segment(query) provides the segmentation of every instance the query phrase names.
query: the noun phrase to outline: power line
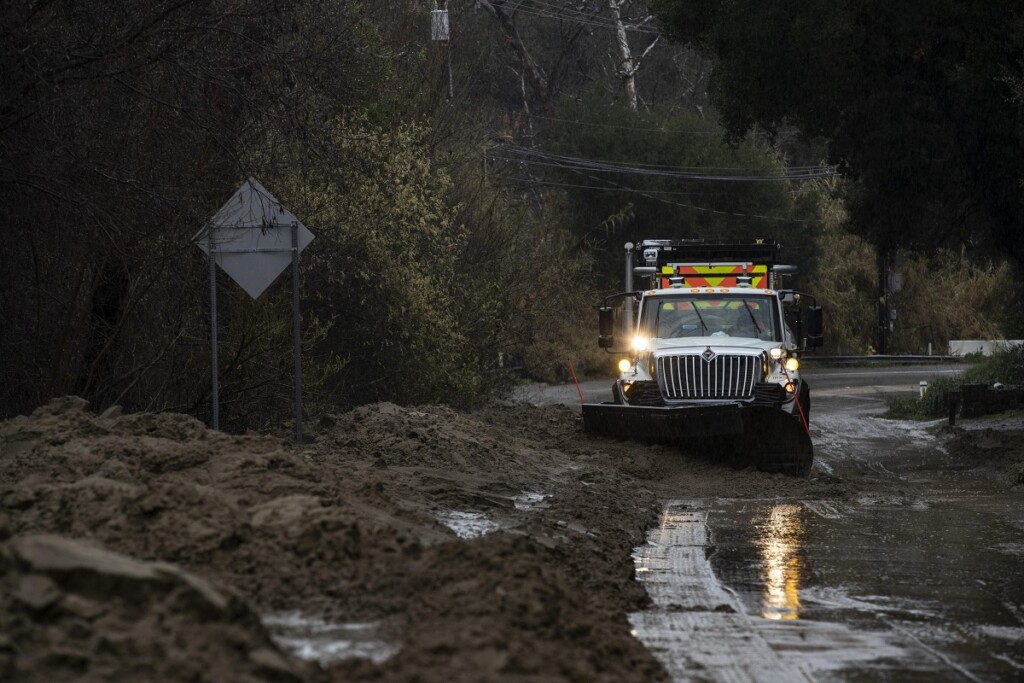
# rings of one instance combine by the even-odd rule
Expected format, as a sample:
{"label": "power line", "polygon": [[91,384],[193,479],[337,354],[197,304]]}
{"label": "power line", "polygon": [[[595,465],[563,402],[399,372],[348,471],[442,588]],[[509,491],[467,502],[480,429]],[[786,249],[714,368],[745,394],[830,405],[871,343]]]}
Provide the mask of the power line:
{"label": "power line", "polygon": [[639,132],[648,132],[668,134],[697,135],[721,136],[723,132],[717,131],[695,130],[673,130],[662,128],[643,128],[620,125],[578,121],[570,119],[544,116],[530,113],[532,118],[555,122],[568,123],[579,126],[601,128],[615,130],[625,130]]}
{"label": "power line", "polygon": [[[615,160],[595,159],[588,159],[510,144],[504,144],[500,147],[512,153],[549,159],[555,159],[580,163],[602,165],[610,167],[626,166],[632,168],[682,170],[762,170],[743,167],[678,166],[662,164],[654,164],[643,162],[624,162]],[[821,170],[820,166],[813,165],[809,166],[793,166],[788,168],[799,170]]]}
{"label": "power line", "polygon": [[577,189],[586,189],[609,192],[638,193],[648,192],[652,194],[676,196],[729,196],[729,192],[686,192],[666,190],[642,190],[630,187],[611,187],[568,183],[535,178],[505,177],[505,181],[529,183],[538,186]]}
{"label": "power line", "polygon": [[[760,214],[753,214],[713,209],[702,207],[692,204],[685,204],[660,197],[654,196],[648,192],[637,190],[636,193],[654,201],[678,207],[696,211],[706,213],[747,218],[754,218],[763,220],[793,222],[798,223],[808,223],[815,222],[810,220],[787,217],[771,216]],[[610,180],[603,181],[622,187]],[[604,179],[591,178],[600,181]]]}
{"label": "power line", "polygon": [[[652,191],[631,188],[604,177],[593,176],[581,169],[563,165],[564,170],[583,176],[597,182],[604,183],[605,187],[597,187],[590,185],[579,185],[579,189],[592,189],[600,191],[630,192],[647,198],[656,202],[704,213],[772,221],[782,221],[794,223],[812,223],[817,221],[812,220],[722,210],[699,206],[689,203],[683,204],[654,194],[665,194],[665,192],[656,190]],[[543,185],[572,187],[572,184],[566,183],[559,184],[551,181],[533,181]],[[524,161],[519,158],[512,161]]]}
{"label": "power line", "polygon": [[[678,166],[587,159],[565,155],[561,155],[504,144],[501,148],[507,151],[507,155],[489,153],[489,158],[516,163],[567,170],[579,170],[597,173],[655,176],[687,180],[733,182],[799,181],[833,177],[837,174],[834,167],[808,166],[788,168],[784,171],[766,173],[758,168]],[[741,171],[745,173],[726,173],[722,171]]]}

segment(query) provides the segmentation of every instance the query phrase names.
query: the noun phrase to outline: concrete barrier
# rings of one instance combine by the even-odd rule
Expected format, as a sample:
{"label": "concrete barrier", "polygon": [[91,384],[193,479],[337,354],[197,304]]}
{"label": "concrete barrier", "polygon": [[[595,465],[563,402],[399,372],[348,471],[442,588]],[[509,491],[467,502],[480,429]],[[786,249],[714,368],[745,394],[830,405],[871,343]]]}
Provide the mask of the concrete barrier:
{"label": "concrete barrier", "polygon": [[948,343],[948,356],[963,356],[975,354],[980,354],[984,356],[989,356],[999,349],[1011,346],[1019,346],[1024,345],[1024,340],[950,340]]}

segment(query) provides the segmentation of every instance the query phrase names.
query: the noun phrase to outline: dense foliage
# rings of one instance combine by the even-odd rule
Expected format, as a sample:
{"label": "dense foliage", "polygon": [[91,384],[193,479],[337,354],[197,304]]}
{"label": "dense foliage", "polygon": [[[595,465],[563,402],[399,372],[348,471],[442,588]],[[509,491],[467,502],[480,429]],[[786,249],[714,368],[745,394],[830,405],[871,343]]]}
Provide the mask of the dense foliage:
{"label": "dense foliage", "polygon": [[[0,262],[0,417],[26,411],[55,395],[82,394],[98,408],[173,409],[208,418],[211,411],[207,262],[191,239],[244,179],[254,176],[305,222],[317,238],[301,259],[306,397],[310,409],[376,401],[469,403],[520,378],[566,380],[570,358],[580,373],[605,373],[614,358],[596,350],[593,303],[621,286],[623,243],[651,237],[774,238],[802,268],[802,283],[828,306],[833,350],[864,350],[873,338],[874,245],[933,244],[940,237],[969,237],[969,252],[954,249],[927,263],[907,255],[898,344],[909,350],[962,333],[994,333],[1024,322],[995,317],[1015,276],[1001,263],[976,260],[977,246],[1001,245],[1013,253],[1019,210],[1021,73],[1011,43],[1019,28],[1012,6],[988,5],[971,13],[952,0],[929,10],[930,21],[913,23],[903,9],[872,3],[878,18],[850,6],[663,1],[656,5],[676,35],[699,42],[669,42],[647,0],[449,1],[451,40],[432,41],[428,3],[307,0],[160,0],[124,5],[56,0],[44,3],[6,3],[0,15],[0,214],[7,238]],[[284,276],[254,302],[222,273],[218,277],[222,425],[237,432],[291,416],[291,294]],[[925,283],[934,269],[950,273],[943,286],[962,284],[956,297],[937,297]],[[856,182],[839,178],[823,164],[829,152]]]}
{"label": "dense foliage", "polygon": [[716,61],[710,92],[728,130],[737,135],[757,124],[771,130],[793,124],[808,136],[826,136],[831,156],[856,183],[847,185],[853,230],[884,249],[968,244],[1002,251],[1024,261],[1024,204],[1021,189],[1024,148],[1024,110],[1013,96],[1024,64],[1024,13],[1019,3],[981,3],[968,0],[889,2],[884,0],[771,2],[756,0],[655,0],[655,8],[678,38],[697,42],[714,54]]}
{"label": "dense foliage", "polygon": [[1005,387],[1013,386],[1017,387],[1024,386],[1024,346],[1008,346],[997,350],[990,356],[980,357],[961,374],[955,377],[941,377],[930,381],[925,395],[920,397],[896,396],[888,399],[888,409],[885,417],[896,419],[933,419],[946,416],[949,409],[945,399],[945,392],[956,391],[964,384],[982,384],[990,387],[1000,383]]}
{"label": "dense foliage", "polygon": [[[755,138],[737,146],[724,143],[719,126],[693,113],[664,111],[634,112],[623,106],[601,106],[600,100],[592,95],[579,101],[564,101],[540,139],[544,149],[556,154],[554,169],[534,177],[533,184],[548,184],[563,188],[570,208],[572,230],[584,241],[601,248],[608,289],[622,288],[622,244],[628,240],[693,238],[742,239],[773,238],[785,244],[786,258],[808,271],[816,256],[816,238],[820,223],[817,193],[799,191],[797,184],[764,179],[786,173],[787,167],[778,152]],[[534,171],[529,156],[522,161],[526,172]],[[581,167],[577,159],[602,161]]]}

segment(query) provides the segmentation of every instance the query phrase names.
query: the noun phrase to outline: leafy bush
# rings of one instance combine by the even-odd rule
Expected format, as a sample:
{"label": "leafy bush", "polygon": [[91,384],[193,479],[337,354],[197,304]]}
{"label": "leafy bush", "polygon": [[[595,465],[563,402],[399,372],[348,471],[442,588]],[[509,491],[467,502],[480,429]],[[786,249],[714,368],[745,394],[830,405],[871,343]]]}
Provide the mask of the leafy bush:
{"label": "leafy bush", "polygon": [[946,415],[948,410],[944,398],[944,391],[956,391],[964,384],[983,384],[990,385],[997,382],[1007,385],[1024,385],[1024,346],[1006,347],[987,357],[981,357],[979,361],[959,376],[938,378],[929,381],[929,387],[924,397],[896,396],[887,399],[888,409],[883,417],[895,419],[934,419]]}
{"label": "leafy bush", "polygon": [[962,383],[977,383],[992,384],[997,382],[1007,385],[1024,385],[1024,346],[1005,346],[991,356],[985,357],[966,371],[962,376]]}
{"label": "leafy bush", "polygon": [[944,392],[958,390],[963,381],[961,377],[945,377],[929,380],[927,391],[923,397],[911,396],[891,396],[886,399],[888,408],[883,417],[894,419],[925,420],[938,418],[947,414],[947,408],[944,398]]}

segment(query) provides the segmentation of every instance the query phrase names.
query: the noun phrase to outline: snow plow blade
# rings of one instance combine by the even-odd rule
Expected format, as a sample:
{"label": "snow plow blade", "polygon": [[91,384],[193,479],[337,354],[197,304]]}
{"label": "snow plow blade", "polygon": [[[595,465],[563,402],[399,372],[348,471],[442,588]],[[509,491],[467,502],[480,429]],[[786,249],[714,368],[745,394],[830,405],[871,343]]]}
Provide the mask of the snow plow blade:
{"label": "snow plow blade", "polygon": [[714,458],[738,466],[754,466],[765,472],[780,472],[797,476],[807,476],[813,460],[813,447],[808,433],[797,419],[776,408],[757,406],[711,406],[682,407],[634,406],[611,403],[582,405],[585,432],[643,442],[678,446],[685,451],[710,455]]}

